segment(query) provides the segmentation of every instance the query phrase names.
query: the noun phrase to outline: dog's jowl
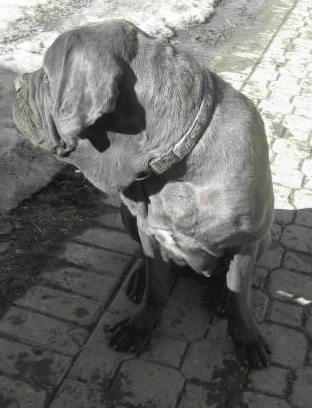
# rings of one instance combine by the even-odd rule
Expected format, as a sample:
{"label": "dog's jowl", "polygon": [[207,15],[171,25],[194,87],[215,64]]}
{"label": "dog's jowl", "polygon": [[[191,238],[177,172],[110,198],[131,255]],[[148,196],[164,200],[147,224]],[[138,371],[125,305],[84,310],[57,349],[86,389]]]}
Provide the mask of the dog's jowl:
{"label": "dog's jowl", "polygon": [[[172,264],[187,265],[197,273],[208,277],[226,265],[228,327],[241,359],[252,367],[267,366],[270,362],[270,348],[259,329],[252,312],[251,283],[255,260],[270,241],[270,230],[273,214],[273,195],[267,143],[263,123],[253,103],[191,57],[177,51],[167,42],[149,36],[130,23],[122,20],[114,20],[71,30],[60,35],[46,52],[42,68],[34,72],[25,74],[17,81],[13,112],[18,129],[34,144],[48,150],[61,160],[74,164],[97,187],[106,193],[120,196],[123,206],[123,218],[130,233],[141,242],[145,258],[145,271],[131,289],[142,294],[141,306],[135,315],[127,318],[110,329],[109,342],[116,349],[140,352],[148,342],[167,302],[169,273]],[[144,277],[145,285],[138,284]]]}

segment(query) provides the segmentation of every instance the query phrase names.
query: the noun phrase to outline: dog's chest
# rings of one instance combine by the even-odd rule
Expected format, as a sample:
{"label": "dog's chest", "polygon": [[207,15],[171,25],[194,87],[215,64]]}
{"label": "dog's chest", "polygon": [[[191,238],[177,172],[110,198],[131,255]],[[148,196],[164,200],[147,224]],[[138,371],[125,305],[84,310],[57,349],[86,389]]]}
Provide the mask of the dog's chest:
{"label": "dog's chest", "polygon": [[188,264],[196,271],[209,274],[215,267],[217,263],[217,259],[223,255],[223,250],[219,248],[215,243],[216,235],[211,227],[212,223],[207,222],[211,213],[210,206],[213,193],[208,187],[195,187],[187,183],[173,183],[165,186],[159,194],[150,197],[150,202],[144,219],[138,220],[146,233],[158,242],[163,257],[172,260],[176,263],[181,265]]}

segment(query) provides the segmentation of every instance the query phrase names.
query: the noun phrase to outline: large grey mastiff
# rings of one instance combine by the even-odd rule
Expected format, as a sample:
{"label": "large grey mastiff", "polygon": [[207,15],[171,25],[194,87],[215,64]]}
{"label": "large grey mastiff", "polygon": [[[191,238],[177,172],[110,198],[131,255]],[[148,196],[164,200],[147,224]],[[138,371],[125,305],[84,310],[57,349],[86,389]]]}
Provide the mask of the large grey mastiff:
{"label": "large grey mastiff", "polygon": [[145,257],[146,280],[143,299],[138,312],[110,329],[109,342],[115,349],[139,352],[146,346],[167,302],[169,273],[172,264],[187,265],[197,273],[208,277],[218,272],[227,258],[228,269],[226,277],[228,292],[227,301],[228,327],[238,351],[238,356],[251,367],[260,367],[269,365],[271,351],[256,322],[252,310],[251,285],[255,260],[264,247],[270,242],[270,230],[273,214],[273,195],[267,143],[263,123],[252,102],[188,55],[178,51],[166,41],[149,36],[127,21],[114,20],[74,29],[61,34],[46,52],[42,68],[34,72],[25,74],[17,81],[13,112],[17,127],[33,144],[49,151],[61,159],[77,166],[94,185],[105,193],[119,195],[122,202],[125,222],[133,236],[139,237]]}

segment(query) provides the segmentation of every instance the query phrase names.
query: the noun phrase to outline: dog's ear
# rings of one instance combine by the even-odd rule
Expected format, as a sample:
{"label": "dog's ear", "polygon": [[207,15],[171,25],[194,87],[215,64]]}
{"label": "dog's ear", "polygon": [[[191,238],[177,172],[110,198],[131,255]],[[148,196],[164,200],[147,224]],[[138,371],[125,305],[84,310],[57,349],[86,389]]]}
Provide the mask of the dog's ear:
{"label": "dog's ear", "polygon": [[118,94],[118,83],[122,73],[122,66],[111,51],[111,47],[106,48],[88,34],[77,30],[59,36],[46,53],[43,66],[47,76],[47,84],[49,88],[51,104],[51,111],[56,128],[62,139],[66,141],[76,137],[86,128],[91,125],[103,114],[114,111]]}

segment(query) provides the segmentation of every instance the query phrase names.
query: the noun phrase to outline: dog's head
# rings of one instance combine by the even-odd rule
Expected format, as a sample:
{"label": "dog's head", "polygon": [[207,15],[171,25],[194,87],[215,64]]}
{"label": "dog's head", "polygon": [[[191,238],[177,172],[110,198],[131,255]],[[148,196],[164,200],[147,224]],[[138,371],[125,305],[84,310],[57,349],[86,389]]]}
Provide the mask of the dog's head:
{"label": "dog's head", "polygon": [[13,107],[13,115],[18,128],[33,144],[39,146],[60,156],[64,156],[70,153],[77,144],[79,136],[86,128],[94,124],[97,119],[110,112],[114,111],[119,92],[118,85],[123,72],[122,61],[131,59],[135,51],[136,37],[136,32],[132,24],[122,21],[115,21],[89,27],[83,27],[66,32],[59,36],[47,51],[44,57],[43,67],[34,72],[25,74],[16,81],[16,89]]}

